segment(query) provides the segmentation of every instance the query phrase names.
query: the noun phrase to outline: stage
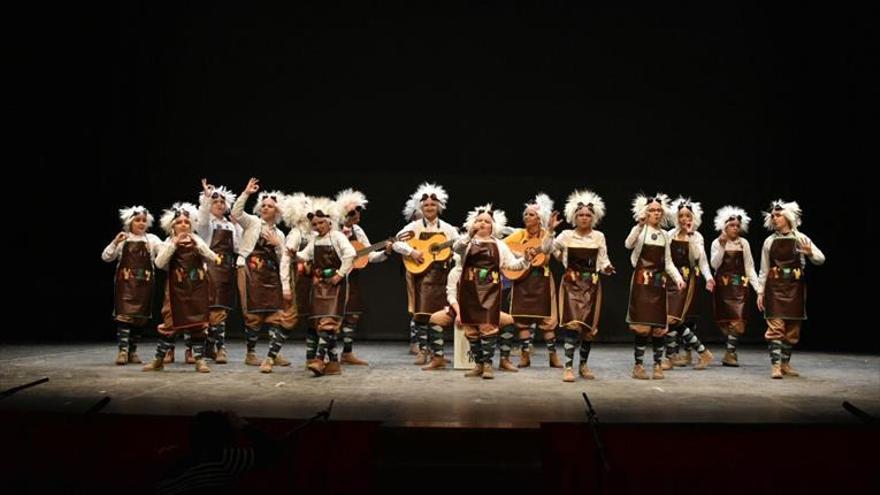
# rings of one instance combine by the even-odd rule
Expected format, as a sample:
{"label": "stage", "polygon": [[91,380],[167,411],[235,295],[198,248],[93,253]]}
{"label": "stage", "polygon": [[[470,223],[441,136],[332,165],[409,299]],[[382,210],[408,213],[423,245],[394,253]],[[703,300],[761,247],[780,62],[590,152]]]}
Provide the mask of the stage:
{"label": "stage", "polygon": [[[603,423],[732,423],[736,424],[785,423],[852,423],[858,420],[840,406],[846,400],[872,415],[880,418],[880,356],[795,351],[793,362],[802,377],[770,380],[767,351],[761,346],[740,349],[741,368],[722,367],[719,362],[723,348],[712,346],[717,361],[705,371],[682,368],[667,372],[665,380],[638,381],[631,378],[632,350],[628,345],[595,344],[589,361],[598,379],[563,384],[560,370],[548,368],[546,350],[539,344],[533,356],[533,367],[514,373],[496,371],[494,380],[466,379],[461,370],[426,372],[413,365],[405,342],[356,342],[356,354],[370,362],[370,366],[344,366],[342,375],[316,378],[304,368],[303,342],[292,339],[282,353],[294,363],[291,367],[278,367],[269,375],[243,364],[244,342],[229,342],[230,364],[214,365],[210,374],[199,374],[183,362],[183,343],[178,343],[176,361],[161,372],[141,372],[141,365],[116,366],[114,344],[8,345],[0,346],[0,380],[3,390],[47,376],[50,381],[0,400],[0,410],[82,413],[106,395],[112,399],[100,413],[187,416],[206,409],[230,409],[246,417],[307,418],[334,400],[333,421],[373,421],[391,427],[536,428],[543,422],[584,422],[584,403],[580,392],[587,392]],[[145,360],[153,354],[154,341],[142,343],[138,354]],[[260,342],[258,355],[265,353],[266,343]]]}

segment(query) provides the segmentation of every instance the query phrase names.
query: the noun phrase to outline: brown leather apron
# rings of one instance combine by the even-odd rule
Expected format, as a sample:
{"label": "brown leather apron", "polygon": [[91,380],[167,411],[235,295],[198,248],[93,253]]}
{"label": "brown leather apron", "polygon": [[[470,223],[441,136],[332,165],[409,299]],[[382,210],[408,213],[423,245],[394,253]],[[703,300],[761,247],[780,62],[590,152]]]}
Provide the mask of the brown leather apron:
{"label": "brown leather apron", "polygon": [[234,250],[233,231],[224,229],[214,229],[210,249],[220,257],[218,262],[208,263],[208,276],[211,288],[209,304],[211,308],[223,308],[229,310],[233,309],[235,301],[236,283],[236,256]]}
{"label": "brown leather apron", "polygon": [[592,329],[596,326],[600,309],[598,305],[600,296],[601,284],[600,276],[597,268],[598,248],[587,248],[567,247],[567,266],[560,283],[560,322],[561,326],[572,323],[577,323]]}
{"label": "brown leather apron", "polygon": [[337,254],[332,246],[314,246],[312,287],[310,305],[310,318],[331,317],[342,318],[345,312],[347,286],[345,278],[336,285],[333,285],[330,280],[341,266],[341,261]]}
{"label": "brown leather apron", "polygon": [[458,289],[458,301],[461,312],[461,322],[465,325],[491,324],[497,326],[500,319],[502,288],[499,266],[499,254],[498,247],[492,242],[483,243],[473,242],[469,247],[464,262],[463,269]]}
{"label": "brown leather apron", "polygon": [[800,254],[797,250],[797,241],[793,238],[777,238],[772,241],[769,255],[771,268],[768,273],[764,292],[765,298],[765,319],[802,320],[806,319],[805,305],[806,293],[805,274],[800,261]]}
{"label": "brown leather apron", "polygon": [[[312,283],[311,270],[312,272],[312,264],[308,262],[302,262],[294,259],[290,263],[291,277],[294,285],[293,289],[297,311],[299,316],[305,316],[309,314],[310,306],[310,299]],[[303,235],[300,242],[299,251],[303,250],[308,244],[308,239]]]}
{"label": "brown leather apron", "polygon": [[[361,293],[360,280],[360,274],[361,270],[352,270],[347,277],[348,287],[348,296],[345,308],[345,314],[362,314],[365,308]],[[357,241],[357,237],[352,230],[352,234],[348,237],[350,241]]]}
{"label": "brown leather apron", "polygon": [[150,318],[152,298],[155,281],[155,270],[147,242],[141,241],[124,241],[122,252],[117,268],[115,277],[114,316],[126,316],[142,318]]}
{"label": "brown leather apron", "polygon": [[510,293],[510,308],[511,316],[516,317],[544,318],[552,315],[552,308],[551,289],[553,282],[552,274],[547,265],[538,267],[530,267],[529,272],[519,280],[512,282],[512,287]]}
{"label": "brown leather apron", "polygon": [[716,322],[730,322],[743,321],[747,319],[746,308],[746,303],[748,292],[748,278],[745,274],[744,259],[744,251],[724,251],[722,263],[716,271],[715,277],[716,283],[713,296],[713,308]]}
{"label": "brown leather apron", "polygon": [[168,330],[182,330],[195,327],[201,327],[207,325],[209,318],[209,310],[210,288],[204,261],[194,244],[187,246],[177,246],[169,265],[168,280],[168,293],[171,312],[172,327]]}
{"label": "brown leather apron", "polygon": [[673,239],[670,246],[671,256],[674,265],[678,270],[687,285],[684,290],[680,290],[673,284],[667,284],[667,307],[668,315],[678,320],[683,320],[691,311],[696,284],[697,271],[690,263],[689,255],[690,245],[688,241]]}
{"label": "brown leather apron", "polygon": [[247,312],[252,313],[272,313],[283,309],[283,294],[277,255],[274,248],[265,242],[261,236],[246,260],[247,276],[246,282],[247,298]]}
{"label": "brown leather apron", "polygon": [[656,327],[665,327],[667,323],[667,276],[665,272],[665,247],[645,244],[642,248],[631,281],[630,296],[627,319],[627,323],[645,325]]}

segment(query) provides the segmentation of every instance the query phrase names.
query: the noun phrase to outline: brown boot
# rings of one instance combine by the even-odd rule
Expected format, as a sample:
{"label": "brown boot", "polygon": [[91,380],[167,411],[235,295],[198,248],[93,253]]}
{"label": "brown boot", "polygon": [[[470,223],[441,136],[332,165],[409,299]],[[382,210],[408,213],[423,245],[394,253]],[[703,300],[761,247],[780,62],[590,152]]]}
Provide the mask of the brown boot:
{"label": "brown boot", "polygon": [[291,365],[291,362],[287,359],[279,352],[274,359],[274,365],[279,366],[285,367]]}
{"label": "brown boot", "polygon": [[675,355],[673,355],[668,358],[663,358],[661,361],[661,366],[663,370],[672,370],[674,367],[674,363],[673,365],[672,359],[674,359]]}
{"label": "brown boot", "polygon": [[311,359],[307,365],[308,370],[312,371],[315,376],[324,376],[326,366],[323,360],[317,359]]}
{"label": "brown boot", "polygon": [[662,367],[660,364],[655,364],[653,370],[653,374],[652,378],[655,380],[664,379],[665,377]]}
{"label": "brown boot", "polygon": [[260,373],[271,373],[274,363],[274,359],[270,357],[265,357],[260,365]]}
{"label": "brown boot", "polygon": [[413,364],[421,366],[426,364],[428,361],[430,357],[427,350],[420,350],[414,363]]}
{"label": "brown boot", "polygon": [[491,361],[483,364],[483,371],[482,375],[481,375],[483,379],[493,379],[494,377],[493,369]]}
{"label": "brown boot", "polygon": [[226,364],[228,361],[228,357],[225,348],[222,347],[217,349],[214,360],[216,364]]}
{"label": "brown boot", "polygon": [[195,361],[192,348],[187,347],[185,350],[185,363],[188,364],[195,364]]}
{"label": "brown boot", "polygon": [[419,352],[418,344],[416,343],[414,343],[410,345],[409,350],[409,354],[413,355],[417,355]]}
{"label": "brown boot", "polygon": [[521,351],[519,363],[517,366],[520,368],[525,368],[530,367],[530,352],[527,350],[523,350],[525,351]]}
{"label": "brown boot", "polygon": [[142,371],[160,371],[164,369],[164,359],[154,358],[151,362],[145,365],[142,369]]}
{"label": "brown boot", "polygon": [[117,356],[115,362],[116,365],[125,365],[128,361],[128,352],[124,350],[119,350],[117,354]]}
{"label": "brown boot", "polygon": [[670,360],[671,364],[675,367],[687,367],[690,363],[687,355],[685,352],[682,352],[671,355]]}
{"label": "brown boot", "polygon": [[732,367],[739,367],[738,358],[735,352],[726,351],[724,356],[722,360],[722,365]]}
{"label": "brown boot", "polygon": [[643,365],[639,364],[635,364],[632,373],[632,377],[635,379],[645,380],[649,379],[649,378]]}
{"label": "brown boot", "polygon": [[568,383],[574,382],[576,378],[572,368],[570,367],[566,367],[563,372],[563,376],[562,381]]}
{"label": "brown boot", "polygon": [[327,375],[341,375],[342,371],[339,361],[329,361],[325,367],[324,373]]}
{"label": "brown boot", "polygon": [[341,361],[343,364],[358,365],[363,365],[365,366],[369,364],[368,362],[357,357],[353,352],[347,353],[343,352],[341,355]]}
{"label": "brown boot", "polygon": [[475,363],[475,365],[473,369],[465,373],[464,377],[481,377],[483,373],[483,365],[480,363]]}
{"label": "brown boot", "polygon": [[595,379],[595,376],[587,365],[586,363],[581,363],[579,367],[579,375],[585,379],[590,380]]}
{"label": "brown boot", "polygon": [[245,357],[244,364],[251,366],[259,366],[260,362],[256,355],[254,351],[247,351]]}
{"label": "brown boot", "polygon": [[136,352],[130,352],[128,356],[128,363],[135,364],[141,364],[143,360],[141,360]]}
{"label": "brown boot", "polygon": [[509,358],[501,358],[499,365],[499,370],[503,371],[512,372],[519,372],[518,368],[511,362]]}
{"label": "brown boot", "polygon": [[694,367],[695,370],[703,370],[707,368],[709,364],[713,361],[714,355],[707,348],[703,353],[699,353],[699,358],[698,362]]}
{"label": "brown boot", "polygon": [[563,365],[561,361],[556,352],[550,352],[549,355],[549,364],[551,368],[563,368]]}
{"label": "brown boot", "polygon": [[776,379],[782,379],[783,377],[783,373],[780,365],[778,364],[773,364],[771,368],[771,378]]}
{"label": "brown boot", "polygon": [[791,366],[789,362],[783,362],[780,367],[782,374],[789,376],[796,377],[800,376],[798,371]]}
{"label": "brown boot", "polygon": [[429,371],[446,369],[446,362],[444,358],[440,356],[433,356],[427,366],[420,368],[425,371]]}
{"label": "brown boot", "polygon": [[163,361],[166,364],[174,363],[175,362],[175,358],[174,353],[175,353],[174,348],[171,349],[167,351]]}
{"label": "brown boot", "polygon": [[208,373],[212,370],[208,367],[206,360],[204,359],[200,359],[196,361],[195,360],[194,366],[195,364],[195,370],[200,373]]}

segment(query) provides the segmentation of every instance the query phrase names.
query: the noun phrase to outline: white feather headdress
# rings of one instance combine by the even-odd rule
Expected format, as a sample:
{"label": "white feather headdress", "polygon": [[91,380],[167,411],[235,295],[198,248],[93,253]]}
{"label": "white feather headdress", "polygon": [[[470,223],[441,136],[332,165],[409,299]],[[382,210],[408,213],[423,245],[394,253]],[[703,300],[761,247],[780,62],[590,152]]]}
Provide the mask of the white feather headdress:
{"label": "white feather headdress", "polygon": [[546,228],[549,224],[550,219],[553,211],[554,202],[546,193],[538,193],[533,200],[525,204],[524,215],[529,209],[536,211],[542,226]]}
{"label": "white feather headdress", "polygon": [[442,186],[437,184],[425,182],[420,185],[411,197],[415,206],[420,209],[423,201],[429,198],[433,199],[438,203],[440,213],[446,208],[448,199],[448,194]]}
{"label": "white feather headdress", "polygon": [[787,219],[792,229],[795,230],[802,224],[802,210],[796,201],[787,202],[781,199],[778,199],[771,203],[770,211],[762,212],[764,219],[764,227],[771,231],[775,230],[774,224],[772,218],[772,212],[777,210],[781,212],[783,216]]}
{"label": "white feather headdress", "polygon": [[716,231],[722,232],[730,221],[737,220],[740,222],[740,228],[741,232],[746,233],[751,219],[750,218],[746,211],[739,207],[728,205],[718,209],[714,220],[714,224]]}
{"label": "white feather headdress", "polygon": [[151,228],[155,219],[150,212],[143,206],[139,205],[133,205],[135,206],[126,207],[119,209],[119,217],[122,223],[123,229],[126,232],[130,232],[131,223],[136,216],[142,214],[146,216],[147,229]]}
{"label": "white feather headdress", "polygon": [[327,197],[314,197],[311,199],[312,211],[307,215],[310,221],[315,216],[323,218],[329,218],[331,225],[333,229],[337,228],[341,218],[340,212],[338,206],[334,201]]}
{"label": "white feather headdress", "polygon": [[478,216],[483,213],[489,213],[493,220],[493,236],[500,237],[507,224],[507,218],[505,212],[502,210],[493,210],[491,202],[481,206],[478,206],[469,212],[466,218],[464,225],[465,229],[469,232]]}
{"label": "white feather headdress", "polygon": [[633,201],[631,210],[633,215],[634,220],[638,221],[645,217],[649,204],[657,201],[661,204],[663,211],[663,215],[661,219],[661,226],[668,226],[674,224],[674,214],[671,207],[671,203],[669,197],[665,194],[657,192],[653,197],[648,197],[641,193],[636,196]]}
{"label": "white feather headdress", "polygon": [[[214,190],[210,199],[214,199],[214,197],[220,197],[224,200],[226,207],[227,212],[230,211],[237,197],[235,193],[223,186],[216,186]],[[204,191],[199,194],[200,199],[204,197]]]}
{"label": "white feather headdress", "polygon": [[678,217],[678,213],[682,208],[686,208],[691,211],[693,218],[693,229],[696,231],[701,227],[703,211],[700,203],[692,201],[692,199],[680,196],[672,202],[674,217],[674,224],[676,228],[680,228]]}
{"label": "white feather headdress", "polygon": [[284,203],[282,207],[282,215],[285,225],[291,229],[299,227],[307,221],[307,215],[312,212],[311,199],[301,191],[285,196]]}
{"label": "white feather headdress", "polygon": [[265,200],[269,199],[274,201],[276,206],[276,213],[275,222],[276,224],[282,221],[283,213],[283,207],[285,200],[285,195],[280,191],[276,190],[274,191],[260,191],[257,196],[257,201],[254,207],[253,212],[255,215],[260,216],[260,210],[262,205]]}
{"label": "white feather headdress", "polygon": [[570,225],[575,226],[577,213],[581,208],[585,207],[591,210],[593,214],[593,227],[601,221],[605,214],[605,205],[603,200],[600,196],[593,192],[588,190],[576,190],[568,196],[564,210],[565,217]]}
{"label": "white feather headdress", "polygon": [[402,208],[402,213],[406,221],[409,222],[418,219],[422,217],[421,209],[417,207],[418,203],[414,198],[415,197],[411,197],[406,200],[403,210]]}
{"label": "white feather headdress", "polygon": [[356,209],[361,210],[365,209],[368,201],[364,194],[360,191],[349,188],[336,193],[335,202],[340,211],[341,216],[344,217],[350,212]]}
{"label": "white feather headdress", "polygon": [[169,236],[173,234],[173,226],[174,222],[180,215],[184,215],[188,217],[191,223],[193,232],[196,230],[198,223],[198,213],[196,207],[192,204],[188,202],[175,202],[171,208],[164,210],[160,220],[160,226]]}

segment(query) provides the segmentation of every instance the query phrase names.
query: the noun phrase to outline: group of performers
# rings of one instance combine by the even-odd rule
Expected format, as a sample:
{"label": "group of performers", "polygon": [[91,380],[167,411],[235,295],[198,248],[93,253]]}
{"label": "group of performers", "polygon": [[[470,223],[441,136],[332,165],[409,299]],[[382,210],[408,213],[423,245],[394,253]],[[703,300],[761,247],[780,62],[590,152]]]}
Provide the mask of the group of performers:
{"label": "group of performers", "polygon": [[[306,320],[306,367],[316,376],[341,374],[343,365],[368,365],[353,352],[354,335],[365,306],[360,287],[360,269],[399,253],[405,264],[412,351],[424,371],[447,369],[445,338],[455,325],[464,330],[474,365],[464,376],[493,379],[495,348],[500,348],[499,371],[516,372],[531,365],[532,340],[539,330],[547,347],[550,367],[561,368],[563,382],[596,378],[588,362],[593,341],[599,330],[603,295],[601,278],[616,275],[603,233],[595,229],[607,210],[601,197],[590,190],[576,190],[568,197],[561,216],[548,196],[540,193],[524,205],[521,228],[509,229],[505,213],[488,203],[471,209],[461,229],[441,219],[449,198],[443,186],[423,182],[407,201],[402,214],[408,223],[392,238],[372,244],[359,222],[368,202],[363,193],[347,188],[331,198],[263,191],[258,179],[251,177],[240,196],[203,179],[197,207],[189,202],[176,203],[162,213],[159,225],[168,237],[163,241],[148,232],[155,218],[141,205],[119,210],[122,230],[104,250],[102,259],[116,263],[115,305],[118,345],[116,364],[141,363],[136,350],[143,331],[151,319],[157,268],[167,271],[157,348],[143,371],[159,371],[174,360],[176,335],[184,334],[185,360],[199,372],[211,372],[208,363],[227,364],[226,323],[230,311],[240,303],[246,339],[245,365],[257,366],[264,374],[291,363],[280,351],[300,321]],[[757,307],[764,313],[772,379],[798,375],[790,362],[805,314],[807,260],[821,266],[825,255],[800,231],[802,211],[796,202],[774,201],[764,216],[764,226],[772,232],[762,245],[760,273],[756,273],[749,243],[745,238],[751,218],[742,208],[728,205],[718,210],[713,223],[718,233],[707,256],[700,228],[703,212],[699,203],[683,196],[673,200],[661,193],[636,196],[632,206],[634,225],[624,244],[631,252],[632,267],[627,322],[634,335],[633,379],[663,379],[665,371],[690,364],[696,351],[695,369],[705,369],[715,358],[697,336],[694,303],[701,285],[713,295],[714,319],[727,337],[722,365],[738,367],[737,344],[746,328],[750,287],[757,293]],[[270,341],[265,357],[257,358],[256,346],[263,331]],[[558,285],[549,266],[555,257],[565,269]],[[650,378],[643,359],[649,342],[654,354]],[[511,350],[517,336],[521,350],[518,365],[511,362]],[[252,195],[257,201],[251,214],[245,208]],[[556,232],[565,220],[571,228]],[[564,356],[557,353],[560,338]]]}

